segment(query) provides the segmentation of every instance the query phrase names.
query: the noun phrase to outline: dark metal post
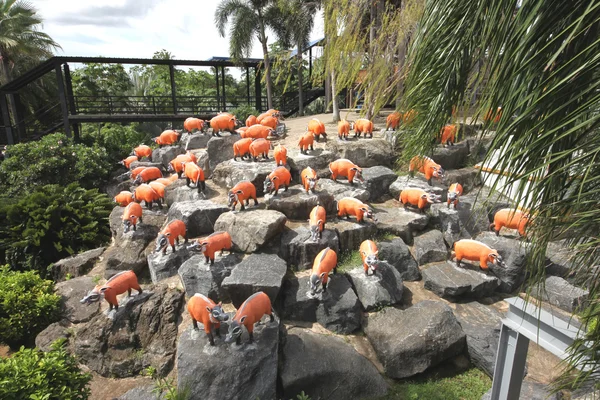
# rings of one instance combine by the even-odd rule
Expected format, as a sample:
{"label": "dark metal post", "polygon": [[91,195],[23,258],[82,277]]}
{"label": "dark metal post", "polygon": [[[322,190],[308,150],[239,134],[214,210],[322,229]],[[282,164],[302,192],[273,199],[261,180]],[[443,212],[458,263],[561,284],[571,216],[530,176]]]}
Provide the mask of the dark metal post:
{"label": "dark metal post", "polygon": [[226,93],[225,74],[225,68],[223,65],[221,68],[221,73],[222,83],[221,81],[222,86],[223,104],[223,111],[225,111],[227,110],[226,99]]}
{"label": "dark metal post", "polygon": [[173,108],[174,113],[175,115],[178,113],[177,110],[176,87],[175,80],[174,68],[173,64],[169,64],[170,81],[171,85]]}
{"label": "dark metal post", "polygon": [[221,103],[220,100],[220,93],[219,74],[218,68],[217,66],[213,67],[215,68],[216,86],[217,96],[217,110],[215,111],[219,112],[223,110],[220,110]]}
{"label": "dark metal post", "polygon": [[11,122],[10,115],[6,98],[6,94],[2,92],[0,95],[0,108],[7,138],[7,142],[10,146],[15,143],[13,136]]}
{"label": "dark metal post", "polygon": [[12,111],[14,120],[15,122],[14,126],[17,137],[19,141],[22,141],[22,138],[26,137],[26,130],[25,123],[23,120],[23,114],[24,108],[22,104],[18,93],[9,93],[9,104]]}
{"label": "dark metal post", "polygon": [[262,95],[261,97],[260,71],[257,66],[256,68],[255,66],[255,107],[257,111],[262,112],[262,103],[261,105]]}
{"label": "dark metal post", "polygon": [[60,62],[55,63],[55,69],[57,81],[58,91],[61,108],[62,112],[64,129],[67,137],[71,138],[71,131],[69,123],[69,113],[65,91],[65,87]]}
{"label": "dark metal post", "polygon": [[246,72],[246,76],[247,94],[247,102],[248,106],[249,106],[251,102],[250,97],[250,80],[249,71],[249,67],[247,67],[245,68]]}
{"label": "dark metal post", "polygon": [[[77,112],[74,95],[73,91],[72,82],[69,65],[65,63],[63,67],[64,71],[66,88],[66,92],[69,103],[69,108],[72,116],[77,114]],[[73,130],[74,140],[79,143],[80,138],[79,125],[78,123],[73,123]]]}

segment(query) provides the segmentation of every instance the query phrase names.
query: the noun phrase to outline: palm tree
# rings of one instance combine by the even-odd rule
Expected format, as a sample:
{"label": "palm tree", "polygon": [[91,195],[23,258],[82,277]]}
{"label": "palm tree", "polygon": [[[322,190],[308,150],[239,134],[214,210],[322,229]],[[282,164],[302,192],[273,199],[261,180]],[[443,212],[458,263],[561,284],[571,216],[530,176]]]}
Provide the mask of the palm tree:
{"label": "palm tree", "polygon": [[[574,254],[572,270],[580,280],[588,282],[589,301],[579,315],[587,329],[570,349],[569,366],[554,388],[577,387],[600,372],[600,284],[597,267],[600,263],[600,209],[598,205],[600,184],[600,0],[577,0],[567,4],[542,0],[524,0],[520,6],[516,0],[429,0],[409,52],[410,73],[407,77],[405,107],[417,110],[415,132],[405,138],[405,158],[431,152],[433,145],[432,132],[438,132],[451,113],[452,107],[471,100],[467,93],[487,81],[486,91],[477,104],[480,116],[501,105],[502,113],[486,162],[518,190],[516,201],[535,217],[528,236],[531,244],[529,272],[541,280],[545,274],[545,256],[548,243],[561,236],[566,237]],[[495,161],[491,157],[497,150],[503,155]]]}
{"label": "palm tree", "polygon": [[2,84],[12,80],[14,70],[23,70],[44,58],[51,57],[54,50],[61,47],[48,35],[38,30],[43,21],[31,3],[19,0],[0,0],[0,64]]}
{"label": "palm tree", "polygon": [[225,37],[225,28],[230,21],[230,53],[233,58],[238,60],[249,56],[252,49],[253,38],[256,37],[262,45],[267,86],[267,96],[268,108],[273,108],[272,93],[271,64],[267,44],[268,38],[266,34],[266,29],[279,21],[283,19],[279,8],[274,0],[222,0],[218,6],[215,15],[215,23],[221,37]]}

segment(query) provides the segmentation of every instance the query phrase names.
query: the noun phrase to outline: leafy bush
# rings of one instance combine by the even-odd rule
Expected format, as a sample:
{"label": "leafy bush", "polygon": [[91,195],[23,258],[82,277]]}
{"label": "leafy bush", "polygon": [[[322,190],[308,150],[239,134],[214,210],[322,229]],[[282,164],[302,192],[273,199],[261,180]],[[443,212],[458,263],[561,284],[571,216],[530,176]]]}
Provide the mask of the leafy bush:
{"label": "leafy bush", "polygon": [[9,196],[24,196],[36,187],[52,184],[65,186],[73,182],[79,182],[84,187],[89,189],[99,187],[107,180],[111,169],[110,161],[105,150],[97,146],[90,147],[80,144],[75,144],[62,133],[45,136],[39,141],[18,144],[9,146],[6,151],[5,159],[0,165],[0,193]]}
{"label": "leafy bush", "polygon": [[30,349],[22,348],[10,358],[0,359],[0,398],[9,400],[16,399],[22,399],[47,400],[51,399],[72,400],[86,400],[90,395],[90,388],[87,386],[92,377],[90,374],[84,373],[79,369],[76,359],[64,349],[64,339],[53,343],[51,351],[45,353],[37,349]]}
{"label": "leafy bush", "polygon": [[57,320],[59,316],[60,296],[54,294],[54,285],[52,281],[43,279],[34,271],[23,272],[11,271],[8,266],[0,267],[0,341],[13,346],[32,341],[35,336],[49,325]]}
{"label": "leafy bush", "polygon": [[152,144],[151,139],[153,135],[140,130],[137,125],[130,124],[126,125],[108,123],[101,126],[97,124],[87,124],[83,125],[81,139],[83,143],[91,147],[98,146],[105,149],[108,157],[112,165],[128,156],[134,148],[141,144]]}
{"label": "leafy bush", "polygon": [[54,262],[71,255],[101,246],[109,240],[111,236],[108,218],[113,207],[112,201],[104,194],[99,193],[97,189],[89,190],[83,189],[76,182],[65,187],[50,185],[38,188],[32,193],[12,204],[0,204],[0,247],[0,263],[9,263],[14,270],[36,270],[45,278],[48,274],[47,267]]}
{"label": "leafy bush", "polygon": [[243,105],[229,111],[231,114],[235,115],[237,119],[243,122],[245,122],[247,118],[251,115],[258,116],[259,112],[257,110],[252,107],[248,105]]}

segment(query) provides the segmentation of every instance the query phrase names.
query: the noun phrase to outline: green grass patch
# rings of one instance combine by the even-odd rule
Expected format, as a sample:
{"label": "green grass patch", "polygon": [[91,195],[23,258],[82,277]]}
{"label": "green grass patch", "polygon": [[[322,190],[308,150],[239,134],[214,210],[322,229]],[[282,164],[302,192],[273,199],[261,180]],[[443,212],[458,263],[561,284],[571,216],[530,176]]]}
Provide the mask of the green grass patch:
{"label": "green grass patch", "polygon": [[338,273],[347,272],[354,268],[362,266],[362,259],[358,250],[355,251],[343,253],[340,257],[338,261],[338,265],[337,269]]}
{"label": "green grass patch", "polygon": [[454,376],[435,380],[429,379],[425,381],[407,381],[399,382],[393,385],[387,395],[378,399],[379,400],[479,400],[483,394],[491,388],[492,381],[486,374],[476,368],[472,368]]}
{"label": "green grass patch", "polygon": [[375,237],[373,240],[376,242],[383,241],[390,241],[394,239],[398,238],[398,236],[390,232],[379,232]]}

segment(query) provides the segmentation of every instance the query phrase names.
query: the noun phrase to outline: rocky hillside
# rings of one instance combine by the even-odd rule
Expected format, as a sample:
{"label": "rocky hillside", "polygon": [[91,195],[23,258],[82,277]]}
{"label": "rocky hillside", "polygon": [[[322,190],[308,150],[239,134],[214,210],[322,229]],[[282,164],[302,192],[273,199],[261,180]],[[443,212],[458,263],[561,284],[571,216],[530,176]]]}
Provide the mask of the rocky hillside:
{"label": "rocky hillside", "polygon": [[[481,148],[471,136],[454,146],[437,148],[432,158],[448,171],[444,186],[436,180],[430,188],[420,173],[413,178],[394,172],[395,156],[390,133],[376,132],[374,139],[339,141],[333,125],[326,125],[330,136],[306,156],[295,146],[304,122],[289,122],[288,137],[282,140],[288,150],[288,166],[294,183],[276,196],[263,195],[264,178],[276,167],[273,158],[261,162],[233,161],[232,145],[239,136],[212,137],[198,133],[182,139],[182,144],[155,150],[151,162],[136,162],[131,166],[150,165],[166,170],[169,161],[185,151],[185,142],[209,177],[204,195],[186,185],[184,178],[166,187],[166,208],[143,210],[143,221],[135,232],[122,233],[122,207],[116,207],[110,217],[112,244],[54,264],[54,277],[75,276],[56,285],[63,298],[64,319],[41,333],[36,342],[42,349],[58,337],[69,337],[70,348],[96,377],[95,398],[155,399],[147,382],[125,393],[133,384],[119,386],[116,382],[138,376],[145,367],[154,366],[160,376],[175,377],[179,390],[189,389],[196,399],[291,399],[303,391],[314,399],[343,399],[378,398],[386,394],[393,379],[410,378],[463,357],[492,376],[504,299],[523,290],[527,244],[513,231],[503,229],[498,237],[488,229],[495,210],[512,205],[510,200],[482,186],[477,170],[467,164],[478,157],[470,151]],[[204,294],[232,311],[257,290],[269,295],[277,315],[275,322],[257,324],[251,345],[245,332],[240,345],[224,343],[225,325],[213,348],[202,330],[194,332],[184,302],[196,293]],[[191,252],[182,243],[165,255],[153,253],[155,240],[162,227],[175,218],[185,222],[189,238],[204,237],[215,231],[226,231],[232,236],[233,250],[217,256],[214,265],[205,264],[203,254]],[[570,312],[585,298],[588,292],[569,283],[569,263],[560,242],[549,249],[545,301]],[[135,271],[145,291],[140,295],[122,296],[118,312],[109,314],[106,302],[85,306],[78,302],[96,283],[127,269]],[[499,252],[507,266],[487,273],[465,261],[459,269],[451,258],[453,243],[466,237],[480,240]],[[328,247],[336,251],[341,261],[337,273],[331,276],[327,292],[309,296],[309,270],[318,252]],[[528,370],[527,399],[545,392],[541,383],[547,383],[556,359],[534,348]],[[397,197],[407,187],[432,189],[442,200],[423,213],[403,207]],[[336,215],[336,201],[351,196],[371,205],[378,222],[339,219]],[[243,179],[255,184],[259,205],[232,212],[227,208],[227,191]],[[364,182],[351,185],[345,180],[331,181],[328,163],[344,157],[363,168]],[[377,242],[381,262],[376,276],[365,276],[361,262],[351,256],[367,238]],[[327,209],[327,221],[321,240],[311,242],[308,224],[309,213],[318,203]],[[300,184],[300,172],[310,165],[320,176],[316,194],[307,194]],[[465,189],[457,208],[446,206],[448,184],[460,182]],[[133,186],[126,173],[115,178],[108,192],[112,196]]]}

